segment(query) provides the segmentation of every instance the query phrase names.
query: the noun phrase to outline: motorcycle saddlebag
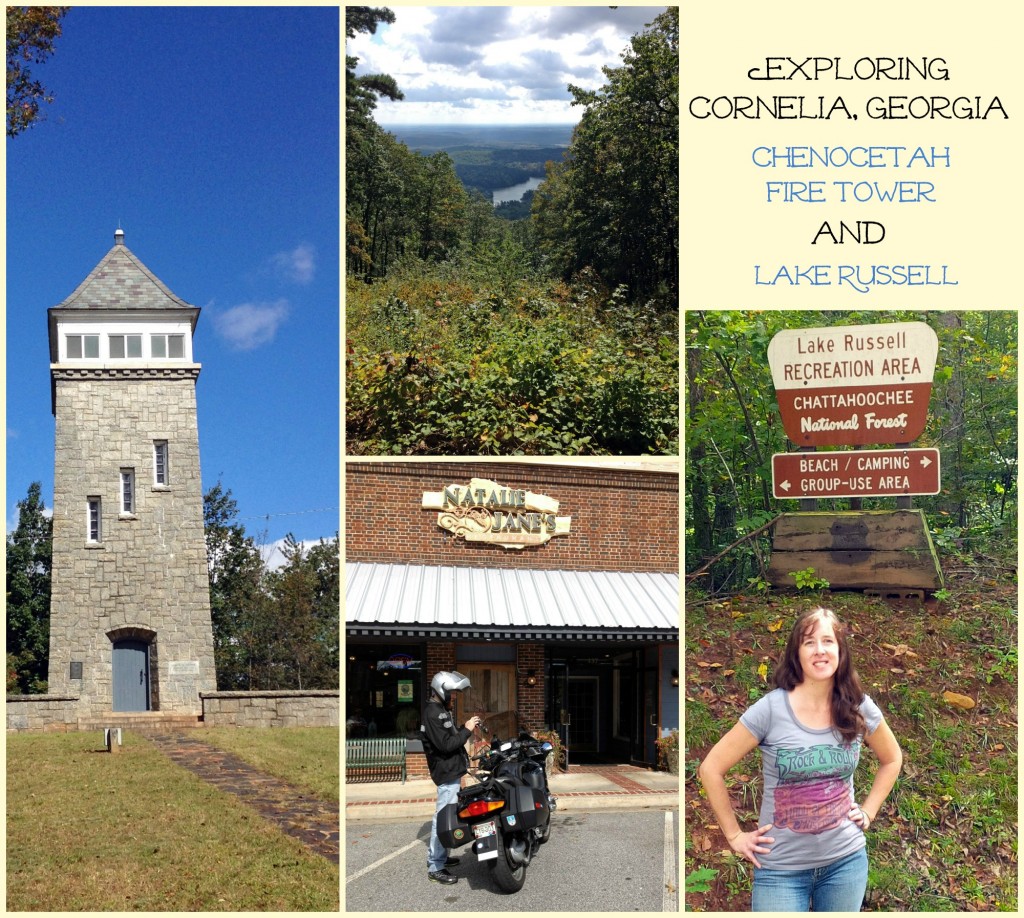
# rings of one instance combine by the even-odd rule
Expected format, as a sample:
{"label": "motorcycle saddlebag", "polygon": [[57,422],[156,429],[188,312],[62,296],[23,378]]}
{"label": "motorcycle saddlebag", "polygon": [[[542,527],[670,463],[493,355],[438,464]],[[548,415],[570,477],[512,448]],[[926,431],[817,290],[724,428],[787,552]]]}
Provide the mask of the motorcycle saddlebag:
{"label": "motorcycle saddlebag", "polygon": [[454,803],[445,806],[437,815],[437,833],[439,841],[447,848],[453,848],[461,846],[473,840],[473,834],[468,823],[461,821],[458,815],[460,804]]}
{"label": "motorcycle saddlebag", "polygon": [[545,824],[550,819],[550,812],[546,797],[543,791],[529,786],[517,786],[512,789],[512,813],[502,813],[501,817],[508,829],[513,830],[528,830]]}

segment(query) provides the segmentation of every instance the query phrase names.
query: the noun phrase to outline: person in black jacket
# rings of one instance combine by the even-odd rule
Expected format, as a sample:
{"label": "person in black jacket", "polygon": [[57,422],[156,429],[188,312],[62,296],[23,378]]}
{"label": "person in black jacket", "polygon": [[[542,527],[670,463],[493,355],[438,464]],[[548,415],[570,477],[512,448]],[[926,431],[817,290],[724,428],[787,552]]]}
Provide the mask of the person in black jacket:
{"label": "person in black jacket", "polygon": [[447,804],[456,802],[461,778],[468,771],[469,759],[464,746],[482,719],[477,716],[470,717],[462,727],[456,727],[451,710],[451,704],[454,692],[466,690],[471,687],[467,677],[457,672],[440,671],[431,681],[431,696],[424,709],[421,732],[431,778],[438,787],[436,804],[428,850],[428,879],[445,884],[454,884],[459,879],[446,869],[458,864],[460,859],[448,857],[448,851],[437,838],[437,815]]}

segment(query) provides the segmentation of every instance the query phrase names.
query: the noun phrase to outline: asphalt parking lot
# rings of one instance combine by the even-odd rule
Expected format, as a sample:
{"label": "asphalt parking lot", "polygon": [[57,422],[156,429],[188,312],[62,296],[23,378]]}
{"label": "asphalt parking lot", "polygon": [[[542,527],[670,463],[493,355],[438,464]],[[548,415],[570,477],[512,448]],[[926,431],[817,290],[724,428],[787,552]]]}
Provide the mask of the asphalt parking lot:
{"label": "asphalt parking lot", "polygon": [[553,815],[551,837],[528,867],[524,888],[515,894],[504,894],[494,885],[487,863],[479,864],[466,846],[451,853],[463,861],[451,871],[460,881],[446,886],[427,879],[426,849],[430,831],[429,819],[347,823],[345,846],[345,911],[483,911],[496,910],[517,912],[678,911],[679,811],[674,807],[627,810],[557,812]]}

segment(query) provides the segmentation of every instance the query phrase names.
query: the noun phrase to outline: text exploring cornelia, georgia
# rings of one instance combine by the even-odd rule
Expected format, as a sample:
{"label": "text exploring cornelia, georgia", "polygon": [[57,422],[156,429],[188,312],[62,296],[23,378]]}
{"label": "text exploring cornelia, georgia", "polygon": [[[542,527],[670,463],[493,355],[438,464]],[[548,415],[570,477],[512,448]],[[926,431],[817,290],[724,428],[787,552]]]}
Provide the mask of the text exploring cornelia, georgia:
{"label": "text exploring cornelia, georgia", "polygon": [[[920,145],[808,142],[801,136],[793,145],[757,144],[743,150],[763,201],[774,209],[799,208],[810,216],[804,236],[794,241],[805,254],[809,243],[822,257],[797,257],[784,263],[754,263],[750,271],[754,288],[829,287],[866,295],[879,288],[920,288],[924,291],[960,286],[956,265],[929,263],[927,256],[915,255],[912,241],[892,223],[894,213],[926,210],[941,220],[943,195],[942,176],[958,166],[957,149],[939,142]],[[898,57],[866,56],[855,58],[812,56],[766,57],[750,65],[745,74],[757,89],[748,95],[696,94],[688,102],[689,117],[705,123],[747,121],[798,122],[929,122],[941,142],[941,126],[956,122],[983,123],[1011,118],[1003,99],[991,92],[949,89],[955,71],[944,56]],[[900,255],[835,258],[836,246],[866,246],[872,254],[898,248]],[[806,82],[835,89],[815,95],[802,95],[799,87]]]}

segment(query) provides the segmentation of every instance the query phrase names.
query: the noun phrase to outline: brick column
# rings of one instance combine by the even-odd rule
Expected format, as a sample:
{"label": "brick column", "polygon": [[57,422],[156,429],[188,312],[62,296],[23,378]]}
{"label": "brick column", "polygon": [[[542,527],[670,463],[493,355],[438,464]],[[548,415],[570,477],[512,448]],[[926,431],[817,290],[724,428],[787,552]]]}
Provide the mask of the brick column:
{"label": "brick column", "polygon": [[440,671],[456,671],[456,651],[454,642],[439,643],[433,642],[428,642],[426,656],[425,687],[425,696],[429,692],[430,682],[435,674]]}
{"label": "brick column", "polygon": [[[517,691],[520,722],[527,725],[534,731],[545,725],[545,709],[546,681],[544,667],[544,646],[538,643],[522,643],[517,646],[518,663],[517,668]],[[530,670],[534,673],[537,685],[531,686],[527,684]]]}

